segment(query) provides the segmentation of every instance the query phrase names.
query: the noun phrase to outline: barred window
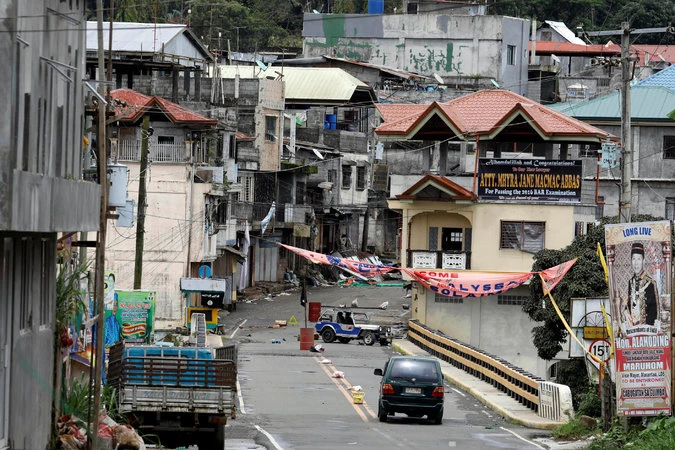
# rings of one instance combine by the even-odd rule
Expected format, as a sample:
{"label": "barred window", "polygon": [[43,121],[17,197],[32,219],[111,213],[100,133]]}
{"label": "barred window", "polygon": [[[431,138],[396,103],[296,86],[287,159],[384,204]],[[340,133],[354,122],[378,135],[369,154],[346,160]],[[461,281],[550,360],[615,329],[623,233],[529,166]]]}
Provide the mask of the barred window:
{"label": "barred window", "polygon": [[356,189],[359,190],[364,190],[366,186],[366,167],[357,167],[357,172]]}
{"label": "barred window", "polygon": [[435,303],[450,303],[459,304],[463,303],[463,298],[457,297],[450,297],[446,296],[436,293],[434,299]]}
{"label": "barred window", "polygon": [[545,222],[533,222],[501,221],[500,249],[515,249],[530,253],[535,253],[544,248],[545,238]]}
{"label": "barred window", "polygon": [[277,129],[277,117],[273,116],[265,116],[265,142],[274,142],[278,139],[276,135],[277,133],[276,127]]}
{"label": "barred window", "polygon": [[675,159],[675,135],[665,135],[663,138],[663,155],[664,159]]}
{"label": "barred window", "polygon": [[352,177],[352,167],[349,165],[343,165],[342,168],[342,188],[344,189],[348,189],[351,187],[352,183],[351,179]]}
{"label": "barred window", "polygon": [[515,65],[516,50],[516,46],[512,45],[507,45],[507,65]]}
{"label": "barred window", "polygon": [[675,197],[667,197],[665,201],[665,207],[666,209],[665,214],[665,218],[668,220],[675,220]]}
{"label": "barred window", "polygon": [[526,298],[525,296],[511,295],[498,295],[497,304],[500,305],[523,305]]}

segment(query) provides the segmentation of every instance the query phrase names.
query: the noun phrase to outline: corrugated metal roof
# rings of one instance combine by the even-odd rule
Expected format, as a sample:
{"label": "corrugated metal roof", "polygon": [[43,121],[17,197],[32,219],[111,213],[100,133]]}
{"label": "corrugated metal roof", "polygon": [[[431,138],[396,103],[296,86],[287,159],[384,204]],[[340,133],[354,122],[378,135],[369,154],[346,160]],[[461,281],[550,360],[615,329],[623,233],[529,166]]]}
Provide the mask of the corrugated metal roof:
{"label": "corrugated metal roof", "polygon": [[[162,51],[162,45],[166,45],[177,36],[181,34],[187,29],[187,25],[174,24],[134,23],[130,22],[113,22],[113,38],[112,47],[115,51],[124,52],[152,52],[156,53]],[[97,22],[93,21],[87,21],[86,46],[87,50],[98,50],[98,35]],[[103,30],[103,37],[104,49],[108,50],[109,38],[109,22],[103,22],[102,26]]]}
{"label": "corrugated metal roof", "polygon": [[349,59],[330,56],[325,55],[321,58],[328,60],[337,61],[364,67],[372,68],[380,71],[400,78],[406,79],[423,79],[428,77],[422,75],[407,71],[386,66],[373,64],[365,62]]}
{"label": "corrugated metal roof", "polygon": [[[661,86],[633,86],[631,90],[631,120],[670,121],[667,115],[675,108],[675,91]],[[569,116],[586,120],[594,119],[601,120],[611,120],[620,121],[621,115],[621,100],[619,90],[609,94],[587,101],[575,103],[559,103],[547,106]]]}
{"label": "corrugated metal roof", "polygon": [[241,78],[264,78],[270,76],[276,78],[282,74],[285,82],[285,97],[287,102],[291,100],[296,102],[307,101],[307,103],[348,103],[357,90],[372,92],[371,99],[375,99],[374,93],[370,87],[340,68],[318,68],[296,67],[268,66],[264,72],[257,66],[219,66],[221,77],[233,80],[238,73]]}
{"label": "corrugated metal roof", "polygon": [[659,86],[671,89],[675,89],[675,65],[672,65],[667,68],[658,72],[651,76],[637,83],[636,86]]}
{"label": "corrugated metal roof", "polygon": [[569,42],[574,44],[585,45],[586,43],[581,39],[576,36],[573,31],[568,28],[563,22],[552,21],[550,20],[546,20],[545,23],[549,25],[553,29]]}

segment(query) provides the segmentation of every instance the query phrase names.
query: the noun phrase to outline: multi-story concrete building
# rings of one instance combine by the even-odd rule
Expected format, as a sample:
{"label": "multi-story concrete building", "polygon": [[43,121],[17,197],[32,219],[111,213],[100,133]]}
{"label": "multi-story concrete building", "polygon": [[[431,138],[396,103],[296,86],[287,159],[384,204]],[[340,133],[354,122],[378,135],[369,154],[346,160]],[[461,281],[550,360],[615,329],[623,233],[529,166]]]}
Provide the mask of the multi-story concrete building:
{"label": "multi-story concrete building", "polygon": [[43,449],[48,447],[54,426],[52,404],[58,401],[60,392],[55,385],[57,364],[62,361],[61,344],[57,343],[56,310],[57,241],[60,232],[66,232],[75,240],[80,238],[76,232],[98,231],[101,200],[99,185],[83,181],[84,91],[84,42],[82,30],[85,22],[85,1],[66,2],[56,0],[2,1],[2,23],[0,27],[0,52],[2,56],[0,98],[4,106],[0,122],[0,362],[0,449]]}

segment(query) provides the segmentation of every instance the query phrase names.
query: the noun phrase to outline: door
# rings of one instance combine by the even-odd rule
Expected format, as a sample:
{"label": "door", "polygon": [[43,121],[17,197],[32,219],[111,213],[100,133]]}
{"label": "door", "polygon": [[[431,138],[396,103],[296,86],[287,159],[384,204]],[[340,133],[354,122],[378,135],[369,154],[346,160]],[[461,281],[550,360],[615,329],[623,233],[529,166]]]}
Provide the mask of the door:
{"label": "door", "polygon": [[462,228],[442,228],[442,234],[441,251],[462,251],[463,241]]}
{"label": "door", "polygon": [[10,340],[11,322],[11,303],[14,297],[11,295],[10,282],[14,278],[11,272],[12,264],[10,263],[11,259],[12,239],[6,238],[0,238],[0,449],[8,448],[9,398],[9,367],[11,344]]}

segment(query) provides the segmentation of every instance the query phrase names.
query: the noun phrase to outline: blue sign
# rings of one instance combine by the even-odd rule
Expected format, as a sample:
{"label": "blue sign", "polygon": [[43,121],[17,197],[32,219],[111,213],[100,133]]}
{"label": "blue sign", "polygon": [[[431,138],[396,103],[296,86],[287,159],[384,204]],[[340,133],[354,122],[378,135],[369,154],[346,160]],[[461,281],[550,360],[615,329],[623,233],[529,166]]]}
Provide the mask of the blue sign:
{"label": "blue sign", "polygon": [[212,270],[210,266],[206,265],[201,265],[198,270],[198,274],[200,278],[211,278],[212,274]]}

